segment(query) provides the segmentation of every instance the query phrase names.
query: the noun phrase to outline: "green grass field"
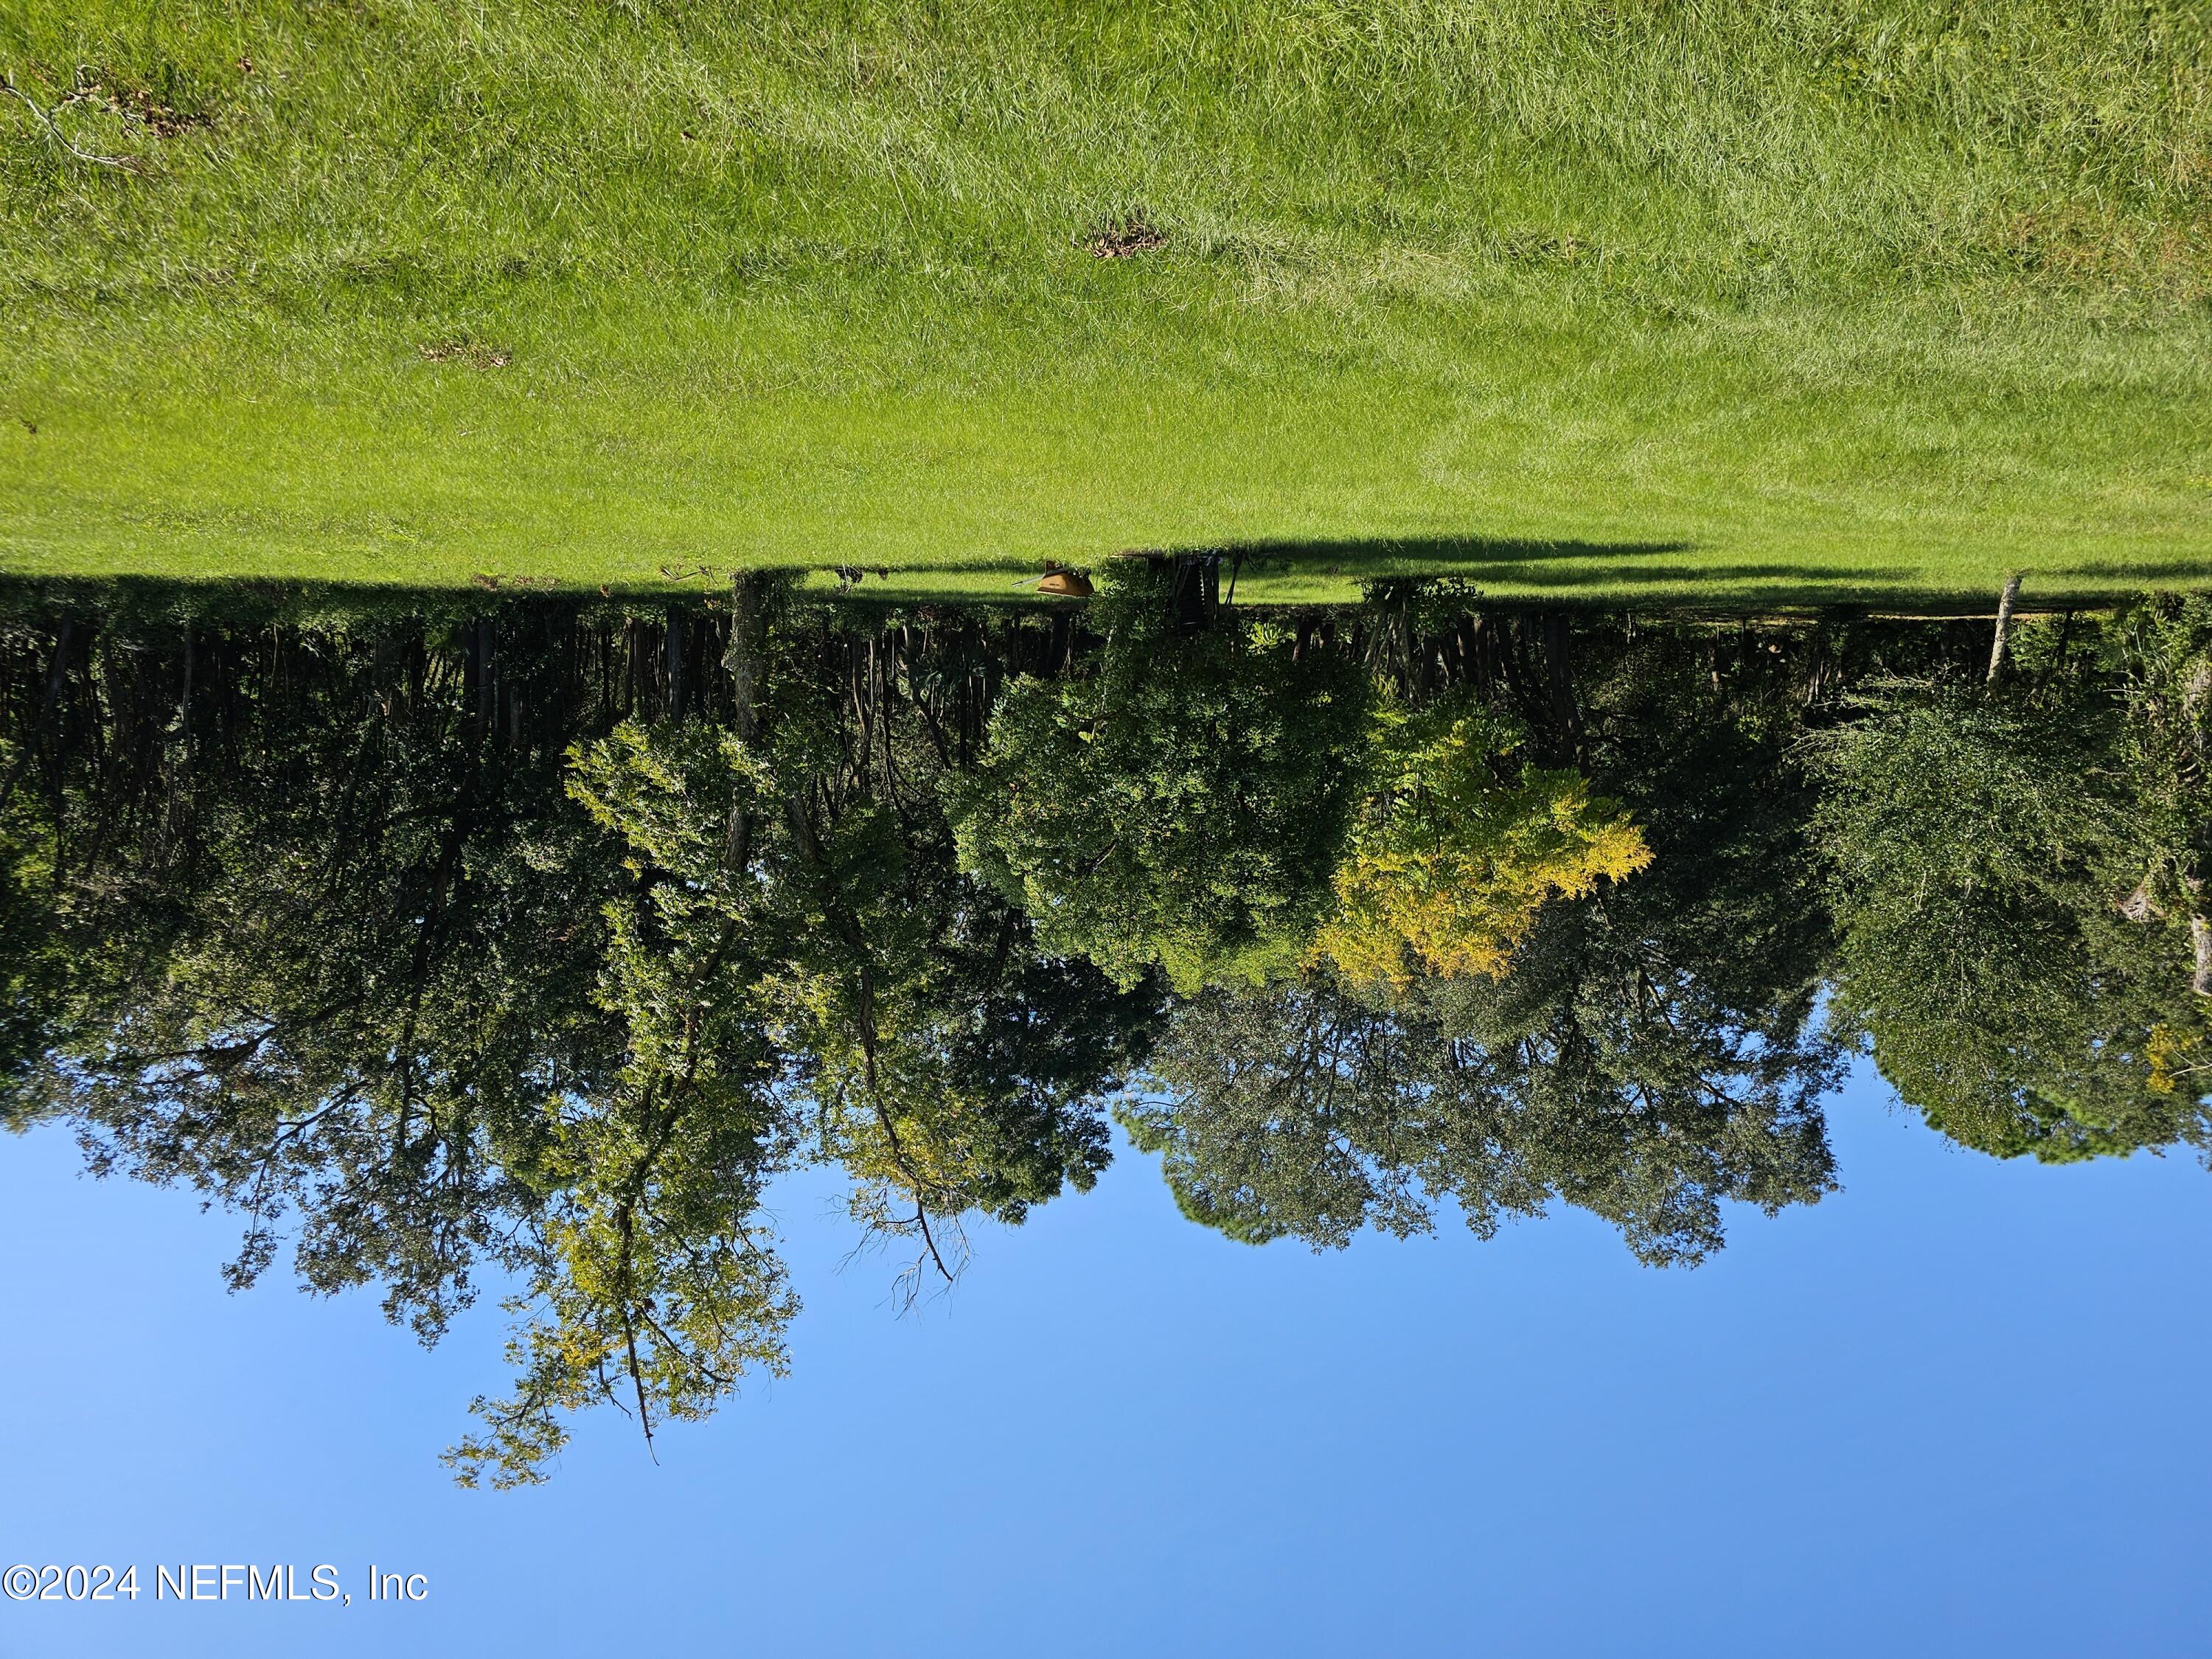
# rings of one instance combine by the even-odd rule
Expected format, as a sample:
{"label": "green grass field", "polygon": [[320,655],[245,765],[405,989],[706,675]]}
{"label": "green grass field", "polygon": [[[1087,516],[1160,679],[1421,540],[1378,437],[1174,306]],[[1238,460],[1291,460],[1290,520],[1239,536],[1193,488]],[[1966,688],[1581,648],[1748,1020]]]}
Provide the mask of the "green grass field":
{"label": "green grass field", "polygon": [[[1985,592],[2015,567],[2046,597],[2212,577],[2212,11],[2196,0],[1746,0],[1729,5],[1649,0],[1132,0],[730,4],[0,0],[0,66],[31,101],[0,96],[0,571],[465,584],[480,573],[638,589],[740,563],[890,565],[908,589],[1001,592],[1048,557],[1085,563],[1133,547],[1250,546],[1252,598],[1314,595],[1385,569],[1457,569],[1497,594],[1774,601]],[[1086,240],[1143,229],[1164,240],[1127,258],[1098,258]]]}

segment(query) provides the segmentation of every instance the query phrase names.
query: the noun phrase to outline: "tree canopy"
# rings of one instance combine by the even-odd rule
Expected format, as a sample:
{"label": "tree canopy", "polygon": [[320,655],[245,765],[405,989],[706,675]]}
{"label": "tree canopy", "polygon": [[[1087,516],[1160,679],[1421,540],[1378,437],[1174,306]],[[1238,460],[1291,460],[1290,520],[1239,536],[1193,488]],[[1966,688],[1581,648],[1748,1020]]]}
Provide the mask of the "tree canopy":
{"label": "tree canopy", "polygon": [[1364,774],[1369,691],[1364,676],[1342,654],[1299,651],[1285,632],[1231,614],[1206,632],[1177,633],[1166,573],[1131,560],[1106,573],[1097,612],[1107,634],[1094,672],[1051,682],[1031,677],[1012,684],[993,718],[988,750],[952,796],[962,866],[1026,913],[1047,951],[1087,957],[1126,987],[1157,969],[1181,992],[1216,982],[1257,982],[1296,963],[1326,908],[1346,822]]}
{"label": "tree canopy", "polygon": [[1648,865],[1651,856],[1642,836],[1615,802],[1592,795],[1587,780],[1571,769],[1542,769],[1518,757],[1526,737],[1517,720],[1461,698],[1416,713],[1388,708],[1377,736],[1370,790],[1357,815],[1334,882],[1338,908],[1319,932],[1317,952],[1354,982],[1406,984],[1416,975],[1499,976],[1532,928],[1547,899],[1587,896],[1603,880],[1625,878]]}
{"label": "tree canopy", "polygon": [[[1921,679],[1871,685],[1850,720],[1813,741],[1812,760],[1824,792],[1818,818],[1838,931],[1835,1015],[1869,1043],[1883,1076],[1938,1129],[1996,1155],[2073,1159],[2206,1138],[2199,1091],[2174,1087],[2174,1057],[2200,1043],[2204,1001],[2191,988],[2192,837],[2204,819],[2201,785],[2174,764],[2174,744],[2149,731],[2172,702],[2142,677],[2173,677],[2122,631],[2101,659],[2078,659],[2072,672],[2018,672],[1993,690],[1966,679]],[[2165,770],[2147,757],[2151,747],[2168,756]]]}
{"label": "tree canopy", "polygon": [[2113,617],[2018,621],[2008,674],[1987,681],[1985,627],[1842,618],[1765,629],[1492,613],[1403,582],[1349,617],[1238,615],[1170,604],[1172,574],[1124,561],[1087,617],[852,612],[758,575],[687,611],[531,602],[491,611],[224,616],[179,607],[0,618],[0,1117],[72,1125],[94,1170],[191,1185],[244,1218],[232,1283],[252,1283],[285,1244],[309,1289],[380,1285],[387,1313],[432,1342],[488,1281],[509,1298],[514,1379],[449,1455],[465,1481],[533,1480],[595,1401],[659,1426],[708,1414],[751,1375],[783,1370],[797,1305],[764,1205],[786,1170],[836,1164],[861,1234],[896,1244],[905,1295],[960,1273],[974,1217],[1012,1224],[1105,1169],[1111,1102],[1192,1217],[1239,1238],[1340,1245],[1364,1226],[1408,1233],[1456,1210],[1478,1233],[1565,1205],[1602,1217],[1646,1262],[1695,1263],[1722,1246],[1733,1204],[1775,1212],[1834,1189],[1822,1104],[1855,1042],[1939,1131],[1991,1153],[2067,1159],[2212,1140],[2212,929],[2203,907],[2212,600],[2156,597]]}

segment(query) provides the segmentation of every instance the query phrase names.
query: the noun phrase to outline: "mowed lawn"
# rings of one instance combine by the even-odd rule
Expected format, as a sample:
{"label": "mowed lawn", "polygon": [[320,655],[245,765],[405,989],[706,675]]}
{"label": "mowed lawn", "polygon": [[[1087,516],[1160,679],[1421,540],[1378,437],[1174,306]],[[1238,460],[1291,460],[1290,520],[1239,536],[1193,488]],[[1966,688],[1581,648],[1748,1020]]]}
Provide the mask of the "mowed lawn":
{"label": "mowed lawn", "polygon": [[1987,592],[2014,568],[2046,598],[2212,578],[2212,9],[2199,3],[1367,0],[761,4],[0,0],[0,571],[441,584],[527,578],[638,590],[755,564],[888,566],[902,588],[1003,593],[1050,558],[1085,564],[1134,548],[1247,549],[1240,598],[1320,594],[1385,570],[1456,570],[1495,594],[1771,601]]}

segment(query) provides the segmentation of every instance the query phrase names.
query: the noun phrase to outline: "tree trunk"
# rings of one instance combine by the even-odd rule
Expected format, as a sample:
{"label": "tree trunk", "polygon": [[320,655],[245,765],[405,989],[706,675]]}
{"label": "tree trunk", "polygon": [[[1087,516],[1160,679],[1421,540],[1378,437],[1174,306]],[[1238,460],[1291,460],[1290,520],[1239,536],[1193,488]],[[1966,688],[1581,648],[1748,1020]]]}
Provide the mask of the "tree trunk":
{"label": "tree trunk", "polygon": [[2199,996],[2212,997],[2212,927],[2202,915],[2191,917],[2191,933],[2195,957],[2195,968],[2191,989]]}
{"label": "tree trunk", "polygon": [[1571,677],[1570,630],[1566,617],[1557,611],[1546,612],[1543,627],[1543,640],[1549,695],[1549,710],[1558,752],[1569,764],[1579,762],[1580,732]]}
{"label": "tree trunk", "polygon": [[480,731],[488,736],[493,729],[498,710],[498,626],[496,621],[488,616],[477,623],[477,643],[478,656],[478,723]]}
{"label": "tree trunk", "polygon": [[758,572],[738,573],[732,582],[731,621],[723,666],[731,677],[735,732],[741,740],[750,743],[757,734],[757,704],[764,630],[765,580]]}
{"label": "tree trunk", "polygon": [[665,708],[671,720],[681,722],[685,714],[684,673],[685,649],[685,629],[684,615],[672,605],[665,612],[665,674],[666,684]]}
{"label": "tree trunk", "polygon": [[[723,665],[731,679],[733,702],[732,724],[739,740],[750,744],[757,740],[759,725],[757,710],[763,666],[762,657],[766,638],[765,580],[757,571],[737,574],[732,582],[731,621]],[[741,787],[734,794],[726,836],[725,861],[729,871],[741,872],[749,867],[753,828],[745,792]]]}
{"label": "tree trunk", "polygon": [[2002,592],[1995,628],[1992,648],[1985,678],[1985,684],[1994,685],[1999,679],[2006,657],[2011,621],[2021,583],[2021,575],[2016,572],[2008,576]]}

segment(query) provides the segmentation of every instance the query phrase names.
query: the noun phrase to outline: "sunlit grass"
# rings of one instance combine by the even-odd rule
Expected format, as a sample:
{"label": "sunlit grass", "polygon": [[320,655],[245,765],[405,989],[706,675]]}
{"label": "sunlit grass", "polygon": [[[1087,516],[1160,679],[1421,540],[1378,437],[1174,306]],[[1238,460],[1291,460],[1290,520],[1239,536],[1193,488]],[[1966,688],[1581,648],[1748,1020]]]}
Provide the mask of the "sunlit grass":
{"label": "sunlit grass", "polygon": [[[635,588],[702,565],[884,563],[917,590],[1001,592],[1052,557],[1085,562],[1133,547],[1253,544],[1255,597],[1291,597],[1389,568],[1459,568],[1494,592],[1768,598],[1956,592],[2024,566],[2052,592],[2212,574],[2212,74],[2200,8],[1876,5],[933,4],[696,9],[541,4],[482,10],[405,3],[232,8],[19,2],[0,14],[0,65],[58,112],[82,148],[143,161],[138,174],[66,158],[18,104],[0,112],[0,566],[21,573],[260,574],[398,583],[532,576]],[[1096,258],[1085,239],[1138,223],[1165,240],[1131,258]]]}

